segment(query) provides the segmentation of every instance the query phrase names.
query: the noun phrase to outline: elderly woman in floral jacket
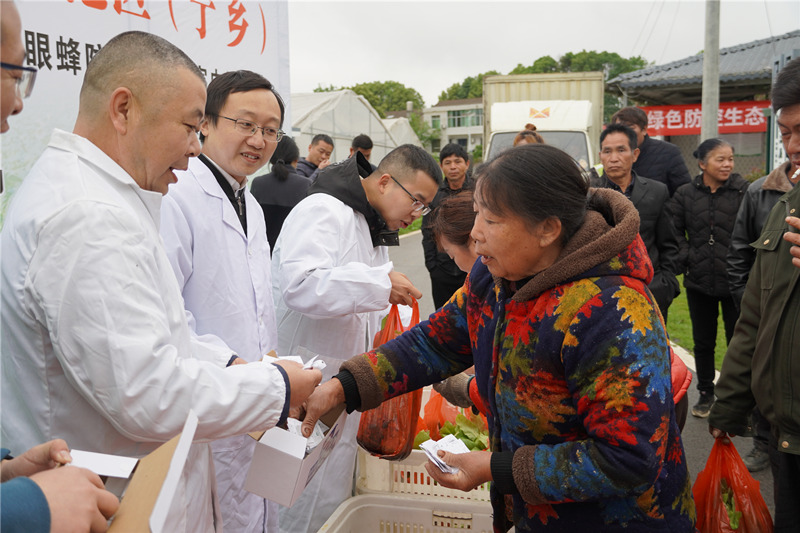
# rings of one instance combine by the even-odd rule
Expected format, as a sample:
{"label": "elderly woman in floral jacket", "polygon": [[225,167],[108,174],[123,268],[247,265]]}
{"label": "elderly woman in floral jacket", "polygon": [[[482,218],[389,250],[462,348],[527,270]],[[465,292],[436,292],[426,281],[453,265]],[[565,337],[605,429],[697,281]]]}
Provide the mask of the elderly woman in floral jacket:
{"label": "elderly woman in floral jacket", "polygon": [[545,531],[694,531],[695,509],[679,430],[676,423],[670,379],[669,347],[664,325],[647,285],[654,273],[638,231],[639,219],[635,208],[622,194],[609,190],[589,190],[573,160],[558,149],[544,145],[524,145],[507,151],[480,169],[475,190],[476,221],[472,233],[479,256],[464,285],[448,303],[415,328],[375,350],[347,360],[336,377],[318,388],[308,401],[304,431],[309,431],[318,416],[343,401],[349,410],[374,408],[386,399],[454,375],[474,363],[479,393],[489,408],[490,451],[442,455],[445,462],[461,469],[455,474],[443,474],[430,462],[427,471],[442,485],[467,491],[490,480],[496,532],[515,526],[518,533]]}

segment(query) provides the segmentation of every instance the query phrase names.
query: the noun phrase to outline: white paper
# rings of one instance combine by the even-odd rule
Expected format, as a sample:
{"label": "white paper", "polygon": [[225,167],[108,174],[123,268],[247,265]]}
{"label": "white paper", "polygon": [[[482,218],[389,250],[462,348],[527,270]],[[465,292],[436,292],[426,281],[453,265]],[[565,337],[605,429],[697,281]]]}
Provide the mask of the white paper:
{"label": "white paper", "polygon": [[[298,364],[303,365],[303,369],[313,369],[311,368],[319,369],[321,372],[327,365],[323,361],[318,359],[319,355],[314,355],[309,361],[304,363],[303,358],[297,355],[291,355],[287,356],[281,356],[276,359],[282,360],[286,360],[298,363]],[[264,360],[266,361],[266,357]]]}
{"label": "white paper", "polygon": [[451,434],[446,436],[438,441],[428,440],[420,444],[420,448],[425,452],[430,461],[434,463],[441,471],[450,474],[455,474],[459,472],[459,468],[448,465],[439,457],[437,452],[440,450],[455,454],[468,453],[469,449],[462,441]]}
{"label": "white paper", "polygon": [[139,459],[123,456],[119,456],[71,449],[70,453],[73,459],[70,465],[88,469],[100,476],[114,477],[127,479],[131,474]]}
{"label": "white paper", "polygon": [[[306,447],[306,454],[310,453],[315,447],[321,443],[325,436],[325,432],[329,429],[323,422],[318,421],[313,430],[311,436],[308,437]],[[291,433],[302,436],[302,421],[288,417],[287,422],[287,430]]]}

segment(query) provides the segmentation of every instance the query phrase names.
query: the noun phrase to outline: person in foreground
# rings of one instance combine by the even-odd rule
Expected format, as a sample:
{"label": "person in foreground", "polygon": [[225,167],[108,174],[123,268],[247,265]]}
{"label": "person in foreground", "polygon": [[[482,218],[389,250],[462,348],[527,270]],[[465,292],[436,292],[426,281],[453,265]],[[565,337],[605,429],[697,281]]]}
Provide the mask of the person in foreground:
{"label": "person in foreground", "polygon": [[[309,189],[309,195],[297,204],[288,216],[276,244],[272,264],[273,297],[276,304],[279,353],[299,354],[306,359],[322,353],[327,364],[323,376],[332,377],[339,365],[353,354],[369,350],[390,304],[410,305],[423,295],[405,275],[395,269],[389,258],[388,246],[399,246],[398,230],[409,225],[425,213],[440,184],[440,172],[434,159],[422,148],[408,144],[396,148],[383,158],[375,172],[361,153],[323,169]],[[356,437],[360,416],[349,416],[343,428],[340,440],[291,508],[280,508],[280,529],[292,533],[315,533],[352,492],[357,450]]]}
{"label": "person in foreground", "polygon": [[272,427],[286,419],[291,405],[300,405],[321,380],[321,373],[290,362],[237,364],[233,349],[192,337],[178,285],[158,231],[163,195],[200,149],[197,133],[206,103],[205,81],[200,70],[183,52],[161,37],[135,30],[118,35],[105,44],[88,65],[81,90],[78,116],[72,133],[55,129],[49,144],[19,188],[8,211],[0,240],[0,316],[2,419],[0,438],[6,447],[20,451],[58,435],[72,446],[87,451],[142,457],[181,432],[191,408],[200,419],[164,530],[197,533],[223,529],[213,486],[214,470],[208,441]]}
{"label": "person in foreground", "polygon": [[428,473],[445,487],[469,490],[490,480],[495,531],[505,531],[513,525],[518,533],[544,531],[694,531],[695,511],[683,447],[675,417],[670,380],[669,350],[665,328],[647,285],[654,272],[638,232],[639,218],[635,207],[615,190],[589,190],[575,162],[566,154],[546,144],[514,147],[479,169],[475,193],[476,220],[472,233],[479,257],[462,288],[428,320],[379,348],[346,361],[336,376],[316,389],[307,402],[303,431],[308,432],[320,415],[343,402],[349,411],[370,409],[393,396],[428,385],[464,370],[474,362],[479,394],[489,405],[490,450],[441,457],[461,470],[448,476],[427,465]]}
{"label": "person in foreground", "polygon": [[[765,222],[760,237],[751,245],[757,250],[755,262],[750,272],[741,303],[741,313],[725,356],[715,390],[717,398],[708,418],[709,428],[714,437],[751,434],[750,415],[755,406],[770,424],[772,436],[769,444],[775,449],[774,486],[775,501],[774,524],[776,532],[800,532],[800,507],[797,502],[800,491],[800,425],[797,420],[800,409],[800,372],[797,364],[800,359],[800,327],[800,276],[792,250],[799,243],[797,215],[800,211],[800,187],[795,184],[789,192],[779,198]],[[772,90],[772,105],[785,150],[794,172],[800,165],[800,57],[789,62],[779,74]]]}
{"label": "person in foreground", "polygon": [[115,495],[105,490],[101,478],[87,469],[74,467],[58,468],[73,461],[66,443],[63,439],[56,439],[33,447],[17,457],[11,457],[9,450],[3,448],[0,452],[2,459],[2,484],[0,488],[0,500],[2,507],[0,518],[0,530],[6,533],[54,533],[79,531],[104,532],[107,528],[107,521],[119,508],[119,501]]}

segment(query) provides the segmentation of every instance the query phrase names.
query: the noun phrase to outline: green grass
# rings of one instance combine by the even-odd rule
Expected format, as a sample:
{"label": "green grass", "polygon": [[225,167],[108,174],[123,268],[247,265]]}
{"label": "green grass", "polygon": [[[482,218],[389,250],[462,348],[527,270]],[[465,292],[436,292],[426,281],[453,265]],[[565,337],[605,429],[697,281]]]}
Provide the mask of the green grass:
{"label": "green grass", "polygon": [[[681,294],[674,300],[669,308],[667,327],[668,333],[672,341],[693,354],[693,346],[692,328],[685,291],[683,284],[683,277],[682,275],[677,277],[681,285]],[[721,312],[718,321],[717,341],[715,352],[715,368],[720,369],[721,365],[727,346]]]}
{"label": "green grass", "polygon": [[406,228],[402,228],[399,230],[399,234],[402,235],[421,229],[422,220],[422,216],[414,221],[411,225]]}

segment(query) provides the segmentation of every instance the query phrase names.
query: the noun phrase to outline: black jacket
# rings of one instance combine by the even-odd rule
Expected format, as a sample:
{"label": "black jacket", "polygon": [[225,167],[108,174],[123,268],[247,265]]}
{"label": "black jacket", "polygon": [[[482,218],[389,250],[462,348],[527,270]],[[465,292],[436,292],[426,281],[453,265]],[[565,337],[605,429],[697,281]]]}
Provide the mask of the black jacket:
{"label": "black jacket", "polygon": [[645,135],[645,139],[639,147],[640,153],[633,165],[633,171],[639,175],[666,184],[671,197],[681,185],[691,182],[691,176],[678,147],[668,142],[653,139]]}
{"label": "black jacket", "polygon": [[462,272],[448,254],[443,252],[438,251],[431,226],[433,212],[444,199],[450,196],[472,188],[473,184],[469,176],[468,176],[461,188],[456,190],[451,189],[446,178],[443,179],[443,182],[430,205],[432,212],[423,217],[422,228],[422,242],[425,259],[425,264],[429,272],[437,271],[462,281],[466,278],[466,273]]}
{"label": "black jacket", "polygon": [[283,224],[291,209],[304,198],[311,183],[309,179],[300,175],[290,167],[288,177],[284,180],[279,180],[274,172],[254,178],[251,188],[251,192],[262,208],[266,224],[267,236],[271,251],[273,250]]}
{"label": "black jacket", "polygon": [[703,183],[702,175],[695,177],[692,182],[679,187],[670,201],[670,206],[675,226],[678,233],[680,271],[685,273],[684,286],[710,296],[725,297],[730,295],[727,273],[726,257],[737,213],[749,184],[741,175],[735,173],[730,175],[729,179],[712,194],[710,188]]}
{"label": "black jacket", "polygon": [[[636,172],[632,172],[633,178],[630,199],[639,213],[640,219],[639,233],[645,245],[654,269],[654,278],[648,286],[663,313],[665,313],[672,301],[680,292],[680,286],[676,277],[678,271],[678,236],[672,218],[668,203],[670,198],[667,186],[659,182],[638,176]],[[620,188],[605,176],[591,177],[590,185],[594,187],[611,188],[619,191]]]}
{"label": "black jacket", "polygon": [[377,211],[371,206],[361,183],[361,179],[371,176],[372,171],[369,163],[360,151],[356,156],[328,166],[319,173],[317,178],[311,185],[308,191],[308,195],[319,193],[327,194],[336,198],[345,204],[364,215],[369,227],[373,246],[395,246],[399,245],[398,231],[394,231],[388,228],[385,221]]}
{"label": "black jacket", "polygon": [[764,224],[772,208],[781,196],[792,189],[787,174],[791,163],[787,162],[776,168],[768,175],[758,179],[750,185],[745,194],[737,215],[727,258],[727,270],[731,294],[738,305],[742,298],[751,268],[755,262],[756,250],[750,245],[759,238]]}
{"label": "black jacket", "polygon": [[318,174],[318,166],[310,162],[306,159],[301,157],[298,161],[296,169],[299,174],[313,181]]}

